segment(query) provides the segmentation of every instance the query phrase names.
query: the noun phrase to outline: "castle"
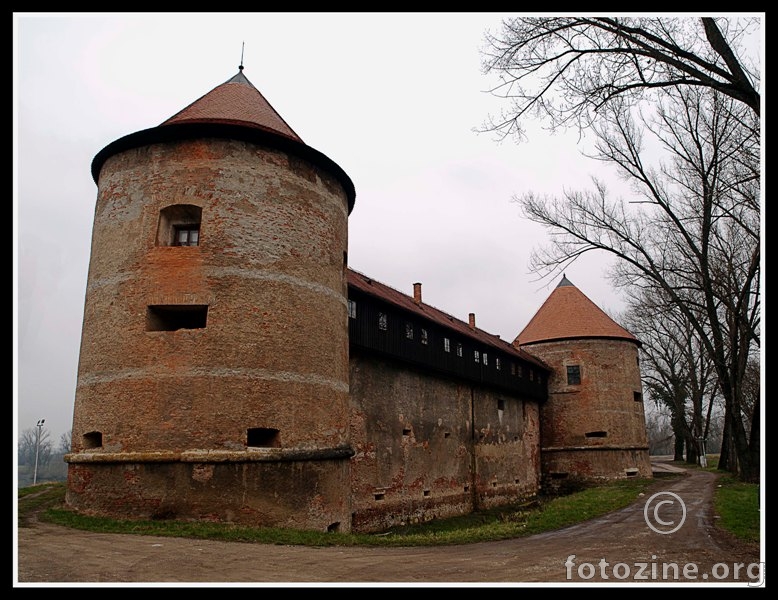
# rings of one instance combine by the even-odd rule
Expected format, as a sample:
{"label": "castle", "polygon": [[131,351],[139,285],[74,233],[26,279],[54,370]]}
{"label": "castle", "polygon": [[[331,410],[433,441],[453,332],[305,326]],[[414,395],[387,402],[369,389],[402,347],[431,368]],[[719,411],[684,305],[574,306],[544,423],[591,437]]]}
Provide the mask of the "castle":
{"label": "castle", "polygon": [[242,72],[238,73],[159,125],[127,135],[102,148],[91,164],[97,192],[74,411],[66,503],[80,513],[132,518],[178,518],[342,532],[368,532],[515,503],[570,478],[651,477],[638,354],[640,342],[597,307],[565,277],[512,344],[478,328],[473,314],[464,322],[424,302],[420,282],[409,296],[348,267],[348,218],[357,197],[350,177],[324,154],[305,144]]}

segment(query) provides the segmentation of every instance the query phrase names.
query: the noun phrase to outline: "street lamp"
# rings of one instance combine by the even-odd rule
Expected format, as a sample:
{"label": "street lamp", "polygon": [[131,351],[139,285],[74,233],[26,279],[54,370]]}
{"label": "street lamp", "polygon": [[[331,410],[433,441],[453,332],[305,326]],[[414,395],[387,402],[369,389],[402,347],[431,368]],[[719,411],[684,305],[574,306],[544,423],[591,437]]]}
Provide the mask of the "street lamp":
{"label": "street lamp", "polygon": [[34,472],[33,485],[37,484],[37,475],[38,465],[39,451],[41,436],[41,432],[45,419],[39,419],[36,425],[37,429],[36,444],[36,448],[35,461]]}

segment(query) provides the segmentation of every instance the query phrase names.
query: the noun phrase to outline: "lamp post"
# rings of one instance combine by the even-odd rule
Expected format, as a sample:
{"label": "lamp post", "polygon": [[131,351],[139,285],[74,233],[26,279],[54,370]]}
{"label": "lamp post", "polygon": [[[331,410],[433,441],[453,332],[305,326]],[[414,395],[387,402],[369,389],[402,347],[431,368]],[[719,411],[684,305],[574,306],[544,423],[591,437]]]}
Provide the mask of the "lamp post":
{"label": "lamp post", "polygon": [[38,465],[39,451],[41,436],[41,432],[45,419],[39,419],[36,425],[37,429],[36,444],[36,448],[35,461],[34,472],[33,485],[37,484],[37,475]]}

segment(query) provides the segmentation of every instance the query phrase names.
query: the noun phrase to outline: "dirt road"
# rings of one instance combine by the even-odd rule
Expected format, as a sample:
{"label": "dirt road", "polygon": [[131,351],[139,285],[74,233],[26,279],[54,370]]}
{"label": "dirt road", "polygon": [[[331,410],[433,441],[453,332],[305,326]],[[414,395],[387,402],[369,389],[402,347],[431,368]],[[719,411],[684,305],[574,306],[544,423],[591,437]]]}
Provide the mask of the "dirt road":
{"label": "dirt road", "polygon": [[[760,547],[735,543],[715,528],[712,504],[716,475],[691,469],[682,478],[667,480],[657,479],[649,493],[625,509],[565,529],[521,539],[446,547],[374,548],[318,548],[209,541],[173,538],[89,533],[42,523],[18,530],[18,563],[16,587],[28,587],[42,584],[117,586],[127,582],[162,587],[197,583],[199,587],[232,585],[281,587],[338,586],[374,587],[404,585],[411,587],[491,584],[506,586],[537,583],[596,584],[719,584],[723,581],[765,586],[759,570]],[[678,499],[685,505],[685,517]],[[667,533],[681,523],[677,531]]]}

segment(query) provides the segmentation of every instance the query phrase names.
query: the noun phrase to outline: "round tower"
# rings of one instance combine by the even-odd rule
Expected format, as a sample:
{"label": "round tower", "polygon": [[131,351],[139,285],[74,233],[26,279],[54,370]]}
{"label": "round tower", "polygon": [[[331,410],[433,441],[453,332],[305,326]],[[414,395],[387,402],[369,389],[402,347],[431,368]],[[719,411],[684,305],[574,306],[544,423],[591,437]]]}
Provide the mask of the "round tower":
{"label": "round tower", "polygon": [[566,481],[578,479],[617,478],[633,476],[652,477],[649,454],[638,352],[641,342],[615,322],[565,277],[558,285],[514,342],[515,346],[539,358],[552,369],[548,384],[549,393],[547,401],[541,405],[541,459],[544,485],[551,488],[563,486]]}
{"label": "round tower", "polygon": [[188,518],[320,530],[350,531],[349,458],[353,454],[348,437],[347,220],[356,199],[353,184],[343,170],[326,156],[305,144],[244,75],[242,65],[238,73],[157,127],[130,134],[106,146],[92,161],[92,174],[98,188],[91,249],[68,472],[67,503],[83,513],[146,518]]}

